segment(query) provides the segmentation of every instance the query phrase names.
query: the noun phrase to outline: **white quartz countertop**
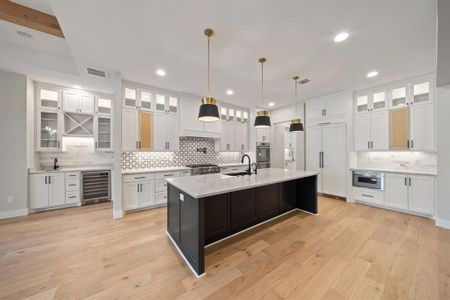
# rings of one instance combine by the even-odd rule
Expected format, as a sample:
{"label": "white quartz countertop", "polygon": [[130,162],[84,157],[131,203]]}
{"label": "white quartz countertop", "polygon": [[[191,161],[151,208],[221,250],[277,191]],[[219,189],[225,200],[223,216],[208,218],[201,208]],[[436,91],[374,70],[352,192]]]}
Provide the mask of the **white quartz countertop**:
{"label": "white quartz countertop", "polygon": [[414,168],[403,167],[393,168],[388,168],[362,167],[351,167],[350,170],[371,171],[383,172],[390,173],[400,173],[409,174],[424,175],[428,175],[437,176],[437,170],[434,168],[420,168],[422,169]]}
{"label": "white quartz countertop", "polygon": [[201,198],[219,194],[231,192],[261,186],[308,177],[317,175],[317,172],[306,171],[285,169],[270,168],[258,170],[258,175],[256,175],[235,177],[222,174],[212,174],[165,179],[174,186],[195,198]]}
{"label": "white quartz countertop", "polygon": [[245,163],[226,163],[224,164],[219,164],[218,166],[222,168],[223,167],[229,167],[244,166],[248,166],[248,162],[247,164]]}
{"label": "white quartz countertop", "polygon": [[114,166],[110,165],[100,165],[98,166],[82,166],[64,167],[60,167],[60,168],[56,170],[50,169],[29,169],[29,174],[48,173],[69,172],[84,171],[91,171],[108,170],[112,170]]}
{"label": "white quartz countertop", "polygon": [[145,169],[141,168],[141,169],[122,170],[121,173],[125,175],[128,174],[134,174],[147,173],[164,172],[177,171],[190,170],[190,168],[186,167],[163,167],[159,168],[151,168]]}

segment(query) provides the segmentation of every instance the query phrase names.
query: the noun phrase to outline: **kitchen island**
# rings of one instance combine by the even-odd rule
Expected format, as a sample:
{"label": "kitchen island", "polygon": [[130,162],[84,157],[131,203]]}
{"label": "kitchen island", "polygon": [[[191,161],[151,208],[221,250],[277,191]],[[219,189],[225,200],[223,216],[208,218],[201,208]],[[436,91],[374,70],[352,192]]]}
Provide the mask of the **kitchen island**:
{"label": "kitchen island", "polygon": [[271,168],[258,170],[258,174],[235,177],[222,174],[212,174],[168,179],[168,203],[167,207],[168,217],[167,233],[193,272],[198,276],[203,275],[205,267],[204,247],[273,218],[277,217],[293,210],[300,210],[317,215],[317,172]]}

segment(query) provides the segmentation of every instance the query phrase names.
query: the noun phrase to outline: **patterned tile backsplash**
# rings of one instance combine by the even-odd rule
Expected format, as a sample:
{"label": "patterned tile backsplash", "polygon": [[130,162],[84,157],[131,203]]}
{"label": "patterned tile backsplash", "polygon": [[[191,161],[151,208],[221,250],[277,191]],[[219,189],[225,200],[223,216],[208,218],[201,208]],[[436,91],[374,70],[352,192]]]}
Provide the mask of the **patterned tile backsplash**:
{"label": "patterned tile backsplash", "polygon": [[[219,152],[215,151],[215,140],[210,138],[188,137],[180,137],[180,152],[123,152],[121,162],[123,170],[137,169],[142,168],[170,167],[177,166],[183,166],[190,164],[213,163],[213,164],[232,163],[239,162],[241,157],[241,152]],[[201,152],[206,149],[205,153]]]}

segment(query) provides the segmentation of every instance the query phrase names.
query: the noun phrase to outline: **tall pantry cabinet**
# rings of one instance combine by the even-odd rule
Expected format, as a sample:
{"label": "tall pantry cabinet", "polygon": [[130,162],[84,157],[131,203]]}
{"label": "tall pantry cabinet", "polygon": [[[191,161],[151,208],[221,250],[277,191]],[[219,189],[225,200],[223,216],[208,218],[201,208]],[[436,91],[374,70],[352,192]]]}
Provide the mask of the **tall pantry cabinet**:
{"label": "tall pantry cabinet", "polygon": [[306,170],[318,172],[318,192],[345,198],[347,197],[347,127],[346,123],[348,114],[351,109],[352,96],[346,93],[342,93],[313,100],[306,103],[306,128],[305,132],[306,136]]}

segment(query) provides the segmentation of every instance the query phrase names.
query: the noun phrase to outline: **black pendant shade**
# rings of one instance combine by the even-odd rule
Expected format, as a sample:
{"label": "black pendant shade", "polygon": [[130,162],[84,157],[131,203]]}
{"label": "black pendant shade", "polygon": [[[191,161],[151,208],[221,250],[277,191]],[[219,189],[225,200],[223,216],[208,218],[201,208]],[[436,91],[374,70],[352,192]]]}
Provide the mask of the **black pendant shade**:
{"label": "black pendant shade", "polygon": [[290,125],[289,132],[300,132],[304,131],[303,126],[303,125],[298,118],[299,122],[292,122]]}
{"label": "black pendant shade", "polygon": [[260,111],[256,113],[258,114],[257,115],[255,119],[254,127],[259,128],[263,128],[270,127],[271,125],[271,121],[269,115],[267,111]]}
{"label": "black pendant shade", "polygon": [[201,121],[207,122],[218,121],[220,118],[219,111],[218,107],[214,98],[204,98],[203,100],[202,98],[202,103],[199,109],[198,119]]}

